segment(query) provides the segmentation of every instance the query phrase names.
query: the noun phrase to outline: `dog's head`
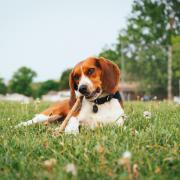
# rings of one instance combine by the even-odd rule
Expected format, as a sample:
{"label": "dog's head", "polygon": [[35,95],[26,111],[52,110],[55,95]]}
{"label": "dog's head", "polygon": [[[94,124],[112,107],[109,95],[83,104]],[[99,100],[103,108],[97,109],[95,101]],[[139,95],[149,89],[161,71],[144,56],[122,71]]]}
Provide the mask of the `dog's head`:
{"label": "dog's head", "polygon": [[105,59],[106,58],[98,58],[90,57],[83,61],[82,61],[75,66],[72,71],[69,77],[69,83],[71,92],[71,96],[70,103],[72,105],[75,103],[76,99],[75,91],[77,91],[87,99],[87,100],[92,101],[99,97],[102,93],[103,92],[105,92],[111,94],[115,93],[118,89],[118,85],[120,77],[120,71],[117,65],[110,61]]}

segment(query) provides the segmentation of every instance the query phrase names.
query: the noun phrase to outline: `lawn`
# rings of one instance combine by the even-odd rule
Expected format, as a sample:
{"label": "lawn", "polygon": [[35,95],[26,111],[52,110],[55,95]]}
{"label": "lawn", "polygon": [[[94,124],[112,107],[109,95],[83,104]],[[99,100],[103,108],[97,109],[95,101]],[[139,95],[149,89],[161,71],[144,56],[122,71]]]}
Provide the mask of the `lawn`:
{"label": "lawn", "polygon": [[[125,103],[125,110],[128,117],[124,127],[118,127],[108,126],[94,130],[81,129],[80,135],[63,135],[57,138],[52,136],[52,131],[57,125],[46,126],[41,124],[16,129],[10,127],[24,120],[32,118],[34,114],[39,112],[49,105],[46,103],[40,103],[24,104],[8,102],[0,102],[0,179],[90,179],[129,179],[126,167],[122,163],[123,158],[122,155],[124,152],[129,151],[132,157],[128,159],[131,169],[135,163],[139,170],[138,179],[179,179],[180,175],[180,106],[171,103],[163,102],[131,102]],[[146,119],[143,115],[144,110],[151,112],[151,117]]]}

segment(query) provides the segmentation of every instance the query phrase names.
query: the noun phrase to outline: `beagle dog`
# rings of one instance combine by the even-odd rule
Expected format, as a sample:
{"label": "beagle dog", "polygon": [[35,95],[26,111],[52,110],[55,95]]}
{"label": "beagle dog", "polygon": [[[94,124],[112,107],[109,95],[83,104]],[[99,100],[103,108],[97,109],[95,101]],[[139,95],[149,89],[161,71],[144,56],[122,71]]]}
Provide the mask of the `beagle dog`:
{"label": "beagle dog", "polygon": [[76,101],[76,96],[83,96],[82,103],[81,107],[79,111],[73,114],[68,123],[65,129],[65,132],[70,133],[75,133],[79,132],[79,125],[84,126],[92,128],[96,128],[101,124],[105,124],[114,123],[118,125],[123,125],[124,121],[123,117],[124,113],[122,105],[122,100],[119,91],[120,70],[117,65],[110,61],[104,58],[97,58],[91,57],[82,61],[75,66],[70,74],[69,78],[70,92],[70,99],[65,100],[58,103],[47,109],[41,113],[31,120],[19,124],[18,127],[23,125],[24,126],[30,125],[36,123],[48,121],[49,117],[58,115],[59,119],[63,120],[67,115],[70,110],[73,106]]}

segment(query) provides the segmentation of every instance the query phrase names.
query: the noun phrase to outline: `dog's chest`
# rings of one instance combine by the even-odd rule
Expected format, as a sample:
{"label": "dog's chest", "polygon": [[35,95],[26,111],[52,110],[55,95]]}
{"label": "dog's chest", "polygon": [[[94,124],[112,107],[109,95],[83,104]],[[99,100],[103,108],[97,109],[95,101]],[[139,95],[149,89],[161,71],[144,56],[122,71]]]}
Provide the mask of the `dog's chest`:
{"label": "dog's chest", "polygon": [[95,114],[93,111],[93,103],[88,101],[85,99],[83,99],[81,110],[78,116],[78,121],[79,119],[80,124],[85,125],[96,126],[97,123],[102,123],[104,124],[114,122],[121,116],[124,112],[120,105],[120,104],[117,99],[111,99],[110,101],[100,105],[96,105],[98,106],[98,110]]}

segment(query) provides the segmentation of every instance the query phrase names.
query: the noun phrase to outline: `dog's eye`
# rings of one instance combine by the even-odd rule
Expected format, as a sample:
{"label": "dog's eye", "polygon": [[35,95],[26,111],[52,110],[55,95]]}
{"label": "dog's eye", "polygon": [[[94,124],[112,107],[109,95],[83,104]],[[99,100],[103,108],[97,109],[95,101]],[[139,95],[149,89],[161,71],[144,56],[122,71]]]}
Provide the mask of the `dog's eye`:
{"label": "dog's eye", "polygon": [[75,81],[79,80],[79,76],[77,75],[75,75],[74,78]]}
{"label": "dog's eye", "polygon": [[93,68],[89,68],[87,72],[88,75],[92,75],[94,73],[95,69]]}

